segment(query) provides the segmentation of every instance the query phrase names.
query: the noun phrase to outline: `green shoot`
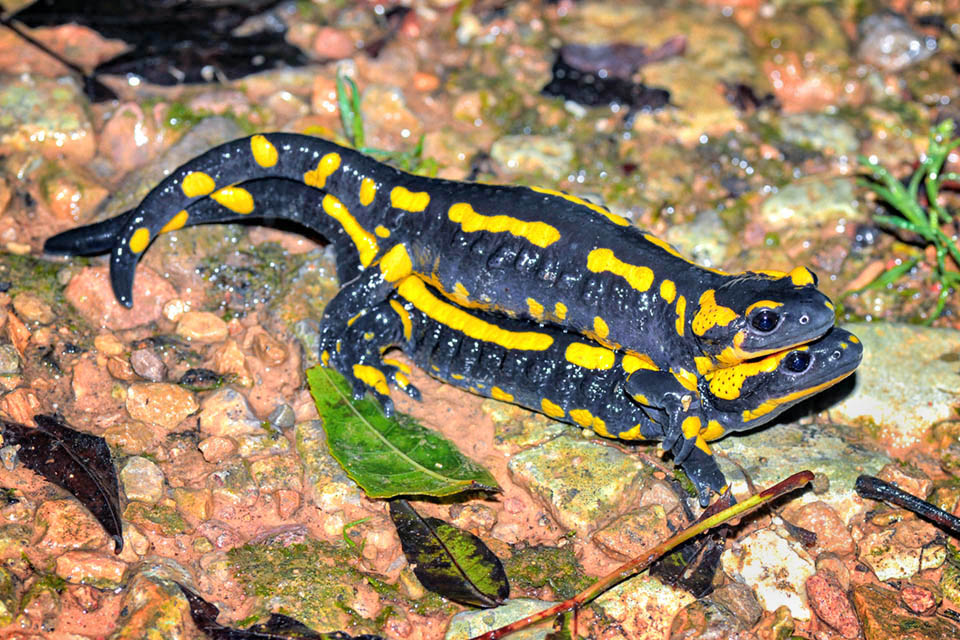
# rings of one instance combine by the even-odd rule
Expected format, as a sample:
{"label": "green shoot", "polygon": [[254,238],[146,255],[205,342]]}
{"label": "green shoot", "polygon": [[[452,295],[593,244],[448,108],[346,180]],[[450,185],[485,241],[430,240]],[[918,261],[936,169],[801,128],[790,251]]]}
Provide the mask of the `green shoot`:
{"label": "green shoot", "polygon": [[[941,227],[953,221],[953,215],[941,205],[939,196],[943,182],[960,180],[960,175],[952,172],[940,173],[949,154],[960,145],[960,139],[952,138],[954,124],[952,120],[945,120],[931,130],[927,151],[907,185],[903,184],[874,158],[858,157],[859,164],[870,171],[872,180],[860,180],[861,185],[871,190],[884,202],[892,208],[894,215],[875,215],[874,219],[879,223],[908,231],[922,238],[926,244],[934,246],[936,258],[935,275],[940,286],[936,309],[927,322],[931,323],[943,312],[950,292],[960,284],[960,273],[946,269],[946,256],[950,256],[956,264],[960,265],[960,250],[952,238],[942,231]],[[910,260],[909,266],[881,276],[869,286],[874,287],[882,279],[884,285],[891,282],[911,268],[915,262]],[[919,200],[921,186],[927,201],[925,207]]]}
{"label": "green shoot", "polygon": [[350,522],[343,525],[342,532],[342,537],[345,542],[358,556],[362,556],[363,550],[366,540],[362,540],[360,545],[353,541],[348,534],[349,529],[353,528],[370,520],[372,517],[365,517]]}

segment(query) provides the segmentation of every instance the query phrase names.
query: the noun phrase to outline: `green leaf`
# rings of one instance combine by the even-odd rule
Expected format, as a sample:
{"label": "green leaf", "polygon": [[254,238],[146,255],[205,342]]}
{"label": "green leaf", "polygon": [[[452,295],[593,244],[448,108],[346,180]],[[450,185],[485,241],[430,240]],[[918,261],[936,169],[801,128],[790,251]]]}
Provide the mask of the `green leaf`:
{"label": "green leaf", "polygon": [[452,443],[416,422],[412,417],[398,413],[396,418],[386,418],[377,403],[368,398],[353,402],[350,385],[340,374],[330,369],[318,366],[307,370],[307,381],[325,428],[330,452],[350,477],[372,498],[388,498],[400,495],[426,495],[440,497],[471,490],[500,491],[493,476],[485,469],[462,454]]}
{"label": "green leaf", "polygon": [[410,564],[414,566],[414,573],[425,588],[451,600],[464,604],[482,607],[493,607],[502,604],[509,594],[509,585],[506,574],[499,559],[478,537],[436,518],[423,518],[406,500],[398,499],[390,501],[390,514],[400,538],[404,554]]}

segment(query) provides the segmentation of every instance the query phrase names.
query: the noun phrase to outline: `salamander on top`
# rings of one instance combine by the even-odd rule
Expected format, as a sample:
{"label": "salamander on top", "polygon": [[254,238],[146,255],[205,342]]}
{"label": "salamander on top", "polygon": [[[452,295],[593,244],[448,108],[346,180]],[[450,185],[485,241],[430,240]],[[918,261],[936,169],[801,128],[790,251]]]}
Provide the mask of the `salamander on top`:
{"label": "salamander on top", "polygon": [[[661,240],[630,225],[629,221],[585,200],[548,189],[488,185],[426,178],[404,173],[357,152],[315,137],[271,132],[224,144],[184,164],[151,191],[138,207],[114,219],[54,236],[44,245],[47,252],[67,254],[102,249],[111,235],[111,282],[118,299],[129,307],[136,264],[156,234],[203,222],[286,216],[289,210],[263,211],[245,184],[250,180],[275,178],[316,189],[317,205],[300,210],[295,219],[338,243],[347,241],[357,258],[356,271],[324,312],[321,341],[329,347],[344,333],[350,319],[381,302],[410,274],[435,287],[444,297],[464,307],[481,309],[573,330],[640,359],[647,370],[662,372],[663,387],[689,387],[697,374],[807,342],[825,333],[834,323],[833,305],[816,287],[815,276],[803,266],[786,272],[729,274],[694,265]],[[190,212],[190,204],[209,198],[223,206]]]}

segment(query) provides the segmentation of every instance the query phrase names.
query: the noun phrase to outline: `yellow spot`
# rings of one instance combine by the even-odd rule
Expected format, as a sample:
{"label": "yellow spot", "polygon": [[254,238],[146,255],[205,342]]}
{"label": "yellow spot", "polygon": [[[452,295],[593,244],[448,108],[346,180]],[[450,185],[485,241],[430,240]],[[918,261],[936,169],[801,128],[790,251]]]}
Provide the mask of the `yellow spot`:
{"label": "yellow spot", "polygon": [[702,436],[698,436],[695,441],[695,446],[709,456],[713,456],[712,451],[706,441]]}
{"label": "yellow spot", "polygon": [[390,299],[389,303],[400,318],[402,324],[404,337],[408,342],[412,337],[412,325],[409,313],[407,311],[400,302],[394,299]]}
{"label": "yellow spot", "polygon": [[201,172],[191,172],[184,177],[181,186],[182,191],[186,197],[190,198],[207,195],[214,191],[216,185],[213,179],[205,173]]}
{"label": "yellow spot", "polygon": [[541,402],[541,409],[543,413],[553,418],[563,418],[566,412],[559,406],[544,397]]}
{"label": "yellow spot", "polygon": [[719,422],[715,420],[709,420],[706,428],[701,432],[700,436],[706,441],[712,441],[724,436],[725,430]]}
{"label": "yellow spot", "polygon": [[556,302],[554,308],[554,314],[559,320],[563,320],[566,318],[567,310],[567,306],[561,302]]}
{"label": "yellow spot", "polygon": [[815,284],[816,280],[815,277],[811,271],[805,267],[800,266],[792,270],[789,274],[792,283],[796,286],[802,286]]}
{"label": "yellow spot", "polygon": [[601,436],[610,437],[610,434],[606,428],[605,422],[600,418],[593,416],[587,409],[574,409],[569,412],[570,417],[578,424],[583,427],[592,429]]}
{"label": "yellow spot", "polygon": [[268,168],[274,166],[278,160],[278,152],[274,145],[263,135],[254,135],[251,139],[251,152],[255,160],[261,167]]}
{"label": "yellow spot", "polygon": [[363,337],[364,341],[372,341],[375,336],[376,335],[372,332],[367,331],[369,332],[364,332]]}
{"label": "yellow spot", "polygon": [[400,283],[398,290],[399,294],[432,319],[474,339],[497,344],[507,349],[542,351],[548,349],[553,343],[553,338],[547,334],[529,331],[517,332],[504,329],[490,322],[481,319],[459,308],[441,300],[428,291],[424,282],[415,276],[409,276]]}
{"label": "yellow spot", "polygon": [[750,377],[776,370],[782,359],[793,350],[804,350],[808,348],[804,346],[794,349],[787,349],[757,360],[742,362],[734,366],[717,369],[706,374],[705,378],[708,382],[711,393],[720,399],[731,400],[739,398],[745,381]]}
{"label": "yellow spot", "polygon": [[329,366],[330,353],[326,350],[324,350],[321,354],[321,361],[324,366]]}
{"label": "yellow spot", "polygon": [[130,250],[135,253],[141,253],[146,249],[150,241],[150,233],[148,229],[144,227],[139,227],[132,235],[129,242]]}
{"label": "yellow spot", "polygon": [[339,169],[341,162],[341,156],[337,153],[331,152],[322,156],[315,169],[304,173],[303,179],[305,184],[320,189],[324,189],[328,178]]}
{"label": "yellow spot", "polygon": [[632,396],[634,400],[638,403],[642,405],[649,406],[653,406],[649,402],[648,398],[644,394],[638,393]]}
{"label": "yellow spot", "polygon": [[186,210],[182,210],[177,214],[161,228],[160,233],[165,233],[178,230],[184,227],[188,219],[188,213]]}
{"label": "yellow spot", "polygon": [[556,228],[543,222],[529,222],[505,215],[488,216],[477,213],[469,203],[456,203],[449,208],[448,216],[451,221],[459,223],[464,232],[486,231],[493,233],[509,233],[517,237],[523,238],[535,245],[544,248],[559,240],[560,234]]}
{"label": "yellow spot", "polygon": [[346,324],[350,328],[355,322],[366,314],[366,310],[363,309],[348,319]]}
{"label": "yellow spot", "polygon": [[565,357],[567,361],[578,366],[590,369],[598,370],[606,370],[612,368],[615,362],[615,355],[613,351],[607,348],[594,346],[583,343],[574,342],[567,346],[565,353]]}
{"label": "yellow spot", "polygon": [[409,384],[409,380],[405,374],[401,372],[396,372],[394,375],[394,380],[398,386],[405,389]]}
{"label": "yellow spot", "polygon": [[466,288],[461,282],[457,281],[454,285],[454,297],[464,300],[468,300],[470,296]]}
{"label": "yellow spot", "polygon": [[665,280],[661,282],[660,289],[660,295],[668,304],[673,302],[676,294],[676,288],[674,282],[670,280]]}
{"label": "yellow spot", "polygon": [[591,251],[588,255],[587,268],[594,273],[611,272],[626,279],[630,286],[639,291],[648,291],[653,281],[653,271],[647,267],[631,265],[623,262],[616,258],[611,249],[599,248]]}
{"label": "yellow spot", "polygon": [[713,361],[709,357],[703,356],[695,356],[694,359],[695,365],[699,374],[703,375],[714,368]]}
{"label": "yellow spot", "polygon": [[464,376],[460,374],[451,374],[451,378],[455,380],[463,380],[464,378]]}
{"label": "yellow spot", "polygon": [[643,423],[638,423],[629,429],[618,434],[617,435],[618,438],[626,440],[646,440],[642,433]]}
{"label": "yellow spot", "polygon": [[366,176],[361,182],[359,193],[359,201],[364,206],[369,206],[375,198],[377,190],[377,186],[374,180]]}
{"label": "yellow spot", "polygon": [[386,238],[390,236],[390,232],[387,228],[382,225],[377,225],[374,230],[376,235],[382,238]]}
{"label": "yellow spot", "polygon": [[392,189],[390,194],[392,207],[412,212],[421,212],[425,210],[430,201],[430,197],[428,193],[424,192],[412,192],[402,186],[397,186]]}
{"label": "yellow spot", "polygon": [[351,239],[357,248],[361,264],[365,267],[372,262],[378,251],[378,244],[373,235],[366,231],[343,204],[331,194],[326,194],[322,201],[322,207],[325,213],[340,223],[344,230]]}
{"label": "yellow spot", "polygon": [[753,310],[757,308],[761,308],[774,309],[778,307],[783,306],[783,304],[779,302],[768,300],[762,300],[755,302],[746,308],[744,315],[749,315]]}
{"label": "yellow spot", "polygon": [[212,193],[210,197],[224,207],[238,214],[250,214],[254,209],[254,201],[252,195],[246,190],[242,188],[234,186],[229,186]]}
{"label": "yellow spot", "polygon": [[854,335],[850,335],[849,339],[851,343],[858,344],[860,343],[860,341],[858,337]]}
{"label": "yellow spot", "polygon": [[352,369],[354,377],[360,380],[377,391],[379,393],[383,395],[389,395],[389,391],[384,374],[376,368],[370,366],[356,364]]}
{"label": "yellow spot", "polygon": [[715,326],[727,326],[739,316],[733,309],[717,304],[714,289],[708,289],[700,296],[698,309],[691,323],[692,330],[698,336],[702,336],[709,330]]}
{"label": "yellow spot", "polygon": [[835,310],[835,306],[833,305],[831,301],[827,300],[826,302],[825,300],[825,305],[829,310],[833,311]]}
{"label": "yellow spot", "polygon": [[599,316],[595,316],[593,324],[594,332],[600,339],[604,339],[608,336],[609,332],[609,328],[606,322]]}
{"label": "yellow spot", "polygon": [[681,385],[688,390],[696,393],[698,384],[698,380],[697,375],[683,368],[676,370],[672,368],[670,371]]}
{"label": "yellow spot", "polygon": [[544,308],[542,304],[532,298],[528,297],[526,301],[530,315],[534,318],[538,319],[542,317],[544,312]]}
{"label": "yellow spot", "polygon": [[659,369],[648,355],[644,354],[640,354],[628,353],[622,357],[621,365],[625,372],[629,374],[641,369],[655,371],[659,371]]}
{"label": "yellow spot", "polygon": [[743,422],[746,423],[774,411],[776,408],[785,403],[790,403],[814,394],[835,384],[854,372],[852,370],[833,379],[806,389],[802,389],[778,398],[772,398],[765,401],[752,410],[744,410],[742,413]]}
{"label": "yellow spot", "polygon": [[685,320],[686,302],[685,297],[681,295],[677,298],[676,307],[676,312],[677,316],[676,323],[676,331],[678,335],[682,337],[684,334]]}
{"label": "yellow spot", "polygon": [[693,439],[699,435],[701,428],[701,421],[699,417],[695,416],[689,416],[682,421],[681,430],[685,439]]}
{"label": "yellow spot", "polygon": [[612,213],[605,208],[578,197],[555,190],[539,187],[531,187],[532,190],[536,192],[559,197],[576,204],[586,207],[596,213],[601,215],[618,226],[629,226],[630,222],[623,217]]}
{"label": "yellow spot", "polygon": [[389,250],[380,261],[379,267],[386,280],[392,283],[396,283],[412,273],[412,264],[408,253],[403,244],[398,244]]}
{"label": "yellow spot", "polygon": [[409,366],[402,362],[392,358],[383,358],[382,360],[383,364],[393,366],[408,375],[412,374],[411,373],[411,369]]}
{"label": "yellow spot", "polygon": [[491,388],[490,393],[491,397],[497,400],[508,402],[513,402],[515,397],[511,394],[504,391],[498,387],[495,386]]}
{"label": "yellow spot", "polygon": [[757,269],[746,273],[755,273],[768,276],[772,278],[779,279],[789,276],[786,272],[777,270],[767,269]]}

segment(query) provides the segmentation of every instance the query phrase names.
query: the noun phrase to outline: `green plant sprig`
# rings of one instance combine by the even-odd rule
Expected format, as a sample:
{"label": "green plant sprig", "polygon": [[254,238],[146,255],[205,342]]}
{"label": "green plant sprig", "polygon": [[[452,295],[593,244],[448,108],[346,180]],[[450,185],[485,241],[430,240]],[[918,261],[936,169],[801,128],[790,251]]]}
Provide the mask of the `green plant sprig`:
{"label": "green plant sprig", "polygon": [[[858,161],[861,166],[870,171],[872,180],[861,179],[859,183],[872,191],[891,208],[896,215],[875,215],[874,219],[879,223],[908,231],[921,237],[927,244],[935,246],[936,260],[935,275],[941,287],[934,313],[928,320],[929,325],[942,313],[951,291],[960,285],[960,273],[946,269],[946,258],[948,254],[960,266],[960,251],[953,239],[942,231],[941,226],[953,222],[953,214],[940,203],[939,195],[944,182],[960,180],[960,175],[954,172],[940,173],[949,155],[960,146],[960,139],[953,137],[954,121],[947,119],[931,130],[927,150],[907,185],[903,184],[874,158],[859,156]],[[875,287],[882,279],[884,285],[893,282],[889,274],[883,274],[870,284]],[[922,185],[928,203],[924,207],[918,199]],[[907,273],[908,269],[897,269],[897,276]],[[911,268],[916,261],[910,261]]]}

